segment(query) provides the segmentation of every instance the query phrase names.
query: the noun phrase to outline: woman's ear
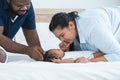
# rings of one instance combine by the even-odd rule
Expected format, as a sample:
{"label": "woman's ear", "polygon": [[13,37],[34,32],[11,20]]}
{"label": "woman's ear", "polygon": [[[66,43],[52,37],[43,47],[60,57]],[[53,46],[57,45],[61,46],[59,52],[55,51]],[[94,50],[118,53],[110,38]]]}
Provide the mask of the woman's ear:
{"label": "woman's ear", "polygon": [[69,29],[75,29],[75,24],[71,21],[69,21]]}

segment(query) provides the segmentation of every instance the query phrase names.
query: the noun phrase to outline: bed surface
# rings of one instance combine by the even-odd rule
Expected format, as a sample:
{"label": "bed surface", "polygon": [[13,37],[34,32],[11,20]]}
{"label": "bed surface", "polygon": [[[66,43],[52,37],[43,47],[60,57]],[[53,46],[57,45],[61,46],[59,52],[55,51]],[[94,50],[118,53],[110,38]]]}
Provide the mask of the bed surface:
{"label": "bed surface", "polygon": [[[58,64],[50,62],[35,61],[27,56],[28,55],[18,54],[8,53],[8,62],[6,63],[0,63],[0,80],[120,80],[120,62],[106,62],[88,63],[66,63]],[[82,52],[79,53],[82,54]],[[69,53],[68,57],[70,55]]]}
{"label": "bed surface", "polygon": [[94,63],[86,63],[88,64],[76,63],[60,64],[51,63],[47,62],[42,62],[38,61],[38,62],[16,62],[0,64],[0,80],[120,80],[120,66],[120,62],[110,62],[102,63],[104,62]]}

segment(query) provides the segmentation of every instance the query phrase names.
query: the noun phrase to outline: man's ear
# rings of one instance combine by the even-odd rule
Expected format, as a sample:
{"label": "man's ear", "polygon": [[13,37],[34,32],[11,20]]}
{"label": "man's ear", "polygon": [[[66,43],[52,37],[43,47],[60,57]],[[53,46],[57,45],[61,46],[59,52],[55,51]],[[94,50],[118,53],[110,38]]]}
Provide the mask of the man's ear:
{"label": "man's ear", "polygon": [[69,29],[74,29],[75,28],[75,24],[71,21],[69,21]]}

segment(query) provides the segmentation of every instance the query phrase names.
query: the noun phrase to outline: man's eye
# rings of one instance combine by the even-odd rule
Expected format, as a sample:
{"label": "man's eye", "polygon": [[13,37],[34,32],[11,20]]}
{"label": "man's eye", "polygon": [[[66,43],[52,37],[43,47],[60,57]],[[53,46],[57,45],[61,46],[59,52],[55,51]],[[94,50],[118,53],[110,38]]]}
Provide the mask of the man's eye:
{"label": "man's eye", "polygon": [[23,7],[23,5],[17,5],[17,7]]}

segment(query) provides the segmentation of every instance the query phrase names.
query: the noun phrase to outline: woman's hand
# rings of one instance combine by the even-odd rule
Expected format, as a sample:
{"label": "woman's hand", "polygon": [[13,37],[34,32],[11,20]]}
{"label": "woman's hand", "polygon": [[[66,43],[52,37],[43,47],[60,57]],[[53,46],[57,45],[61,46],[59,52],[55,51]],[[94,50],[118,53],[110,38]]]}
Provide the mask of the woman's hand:
{"label": "woman's hand", "polygon": [[65,53],[65,51],[69,51],[70,46],[71,45],[66,43],[66,42],[61,42],[59,45],[60,49],[62,49]]}

